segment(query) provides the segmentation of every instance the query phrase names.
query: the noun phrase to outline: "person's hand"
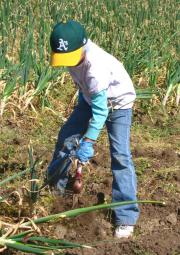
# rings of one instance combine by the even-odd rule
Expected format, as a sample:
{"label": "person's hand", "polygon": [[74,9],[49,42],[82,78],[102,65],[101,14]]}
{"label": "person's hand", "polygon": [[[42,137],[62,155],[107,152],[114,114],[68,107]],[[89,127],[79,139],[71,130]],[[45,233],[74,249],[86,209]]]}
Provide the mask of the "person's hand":
{"label": "person's hand", "polygon": [[93,146],[94,142],[92,140],[88,139],[89,140],[84,139],[82,140],[80,140],[79,148],[76,151],[76,156],[78,160],[82,163],[85,163],[91,159],[94,155],[94,150]]}

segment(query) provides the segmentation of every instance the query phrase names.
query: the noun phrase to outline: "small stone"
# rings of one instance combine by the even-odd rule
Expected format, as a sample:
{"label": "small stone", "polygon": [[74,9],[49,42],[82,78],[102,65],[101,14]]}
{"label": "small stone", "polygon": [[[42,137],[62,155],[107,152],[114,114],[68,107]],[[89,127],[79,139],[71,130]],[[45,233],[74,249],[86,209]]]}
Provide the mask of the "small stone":
{"label": "small stone", "polygon": [[169,214],[166,218],[167,222],[173,225],[176,225],[177,223],[177,215],[174,213]]}
{"label": "small stone", "polygon": [[161,226],[164,226],[165,224],[165,222],[161,220],[159,221],[161,222],[159,222]]}

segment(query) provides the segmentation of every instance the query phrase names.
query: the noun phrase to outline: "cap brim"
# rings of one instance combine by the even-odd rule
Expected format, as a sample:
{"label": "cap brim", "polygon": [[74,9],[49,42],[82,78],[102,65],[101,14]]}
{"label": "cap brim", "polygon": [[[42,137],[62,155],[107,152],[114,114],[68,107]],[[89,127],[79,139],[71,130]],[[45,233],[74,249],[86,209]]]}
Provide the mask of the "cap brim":
{"label": "cap brim", "polygon": [[54,67],[63,66],[76,66],[79,62],[81,59],[83,50],[82,47],[72,52],[64,53],[58,53],[52,52],[51,54],[51,58],[50,65]]}

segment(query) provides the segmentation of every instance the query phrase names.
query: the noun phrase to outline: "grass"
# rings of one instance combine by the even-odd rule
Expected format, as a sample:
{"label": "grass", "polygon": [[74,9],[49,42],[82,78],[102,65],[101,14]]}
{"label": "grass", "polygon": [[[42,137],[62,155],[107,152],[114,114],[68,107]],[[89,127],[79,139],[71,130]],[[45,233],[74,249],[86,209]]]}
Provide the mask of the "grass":
{"label": "grass", "polygon": [[142,249],[138,249],[133,251],[134,253],[134,255],[157,255],[155,253],[141,250]]}
{"label": "grass", "polygon": [[[53,69],[49,67],[49,61],[50,51],[49,38],[53,25],[62,20],[75,19],[82,23],[86,28],[90,38],[106,50],[122,61],[130,74],[137,89],[152,88],[159,92],[161,100],[166,96],[163,102],[165,106],[172,101],[168,98],[176,98],[179,87],[179,71],[180,65],[179,60],[179,26],[180,26],[177,2],[169,0],[165,1],[157,0],[136,1],[133,6],[130,0],[118,3],[114,0],[110,2],[106,0],[95,2],[88,0],[84,2],[77,0],[72,2],[64,1],[59,4],[58,0],[53,1],[37,2],[24,0],[12,1],[8,1],[3,0],[0,5],[1,45],[1,58],[0,62],[1,74],[1,80],[5,80],[5,85],[1,85],[2,87],[0,110],[2,115],[10,99],[16,98],[16,104],[14,104],[14,100],[10,100],[12,108],[16,111],[17,106],[24,110],[28,107],[35,107],[36,101],[43,107],[53,107],[52,91],[54,90],[54,84],[58,84],[61,88],[64,79],[66,83],[66,69]],[[172,103],[175,105],[178,99]],[[78,8],[78,14],[75,12]]]}
{"label": "grass", "polygon": [[145,173],[151,166],[150,161],[148,158],[142,157],[137,157],[139,158],[135,160],[135,163],[136,173],[138,177],[142,177]]}
{"label": "grass", "polygon": [[[0,99],[1,127],[0,138],[1,142],[0,149],[0,182],[17,172],[25,170],[29,166],[28,146],[31,139],[34,150],[34,159],[42,154],[42,161],[38,168],[38,177],[43,181],[45,171],[51,158],[58,131],[73,108],[76,97],[76,90],[70,77],[64,69],[50,69],[49,64],[50,49],[49,42],[49,35],[54,24],[60,20],[76,19],[86,26],[89,37],[95,42],[122,61],[130,74],[137,89],[142,89],[156,91],[156,95],[147,101],[137,100],[134,107],[135,111],[134,123],[132,129],[132,149],[139,145],[142,151],[153,147],[153,155],[146,153],[134,159],[139,181],[139,198],[159,196],[164,199],[163,194],[167,195],[165,200],[178,197],[178,186],[173,176],[173,170],[177,168],[177,163],[169,158],[169,162],[159,156],[164,149],[179,150],[177,138],[179,129],[177,116],[178,112],[177,106],[179,85],[179,43],[180,19],[177,0],[156,0],[136,1],[132,4],[130,0],[119,2],[117,7],[117,1],[113,0],[93,1],[88,0],[84,1],[76,0],[72,2],[66,1],[29,1],[25,0],[9,1],[1,0],[0,5]],[[0,197],[17,190],[23,199],[23,206],[20,206],[20,200],[17,194],[11,194],[2,204],[0,218],[7,220],[6,216],[17,222],[18,217],[29,217],[31,209],[27,190],[31,190],[30,173],[7,183],[5,187],[0,189]],[[45,189],[34,205],[36,217],[42,217],[53,213],[55,200],[50,191]],[[107,172],[110,164],[106,155],[108,149],[107,134],[103,131],[97,143],[104,148],[102,161],[96,168],[106,167]],[[89,179],[100,185],[103,177],[94,172]],[[154,254],[138,248],[136,253],[144,255]],[[51,231],[43,229],[47,235],[53,234],[54,226],[50,224]],[[90,195],[86,202],[90,202]],[[167,107],[162,107],[161,102]],[[158,188],[162,191],[160,195]]]}

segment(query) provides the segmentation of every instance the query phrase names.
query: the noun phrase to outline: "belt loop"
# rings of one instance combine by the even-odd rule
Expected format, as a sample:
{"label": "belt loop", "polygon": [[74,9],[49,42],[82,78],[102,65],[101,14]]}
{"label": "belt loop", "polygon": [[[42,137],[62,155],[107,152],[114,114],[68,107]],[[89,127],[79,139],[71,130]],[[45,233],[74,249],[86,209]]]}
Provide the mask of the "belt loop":
{"label": "belt loop", "polygon": [[112,113],[114,111],[112,101],[111,103]]}
{"label": "belt loop", "polygon": [[111,100],[109,100],[109,103],[111,112],[113,112],[114,111],[113,106],[113,104]]}

